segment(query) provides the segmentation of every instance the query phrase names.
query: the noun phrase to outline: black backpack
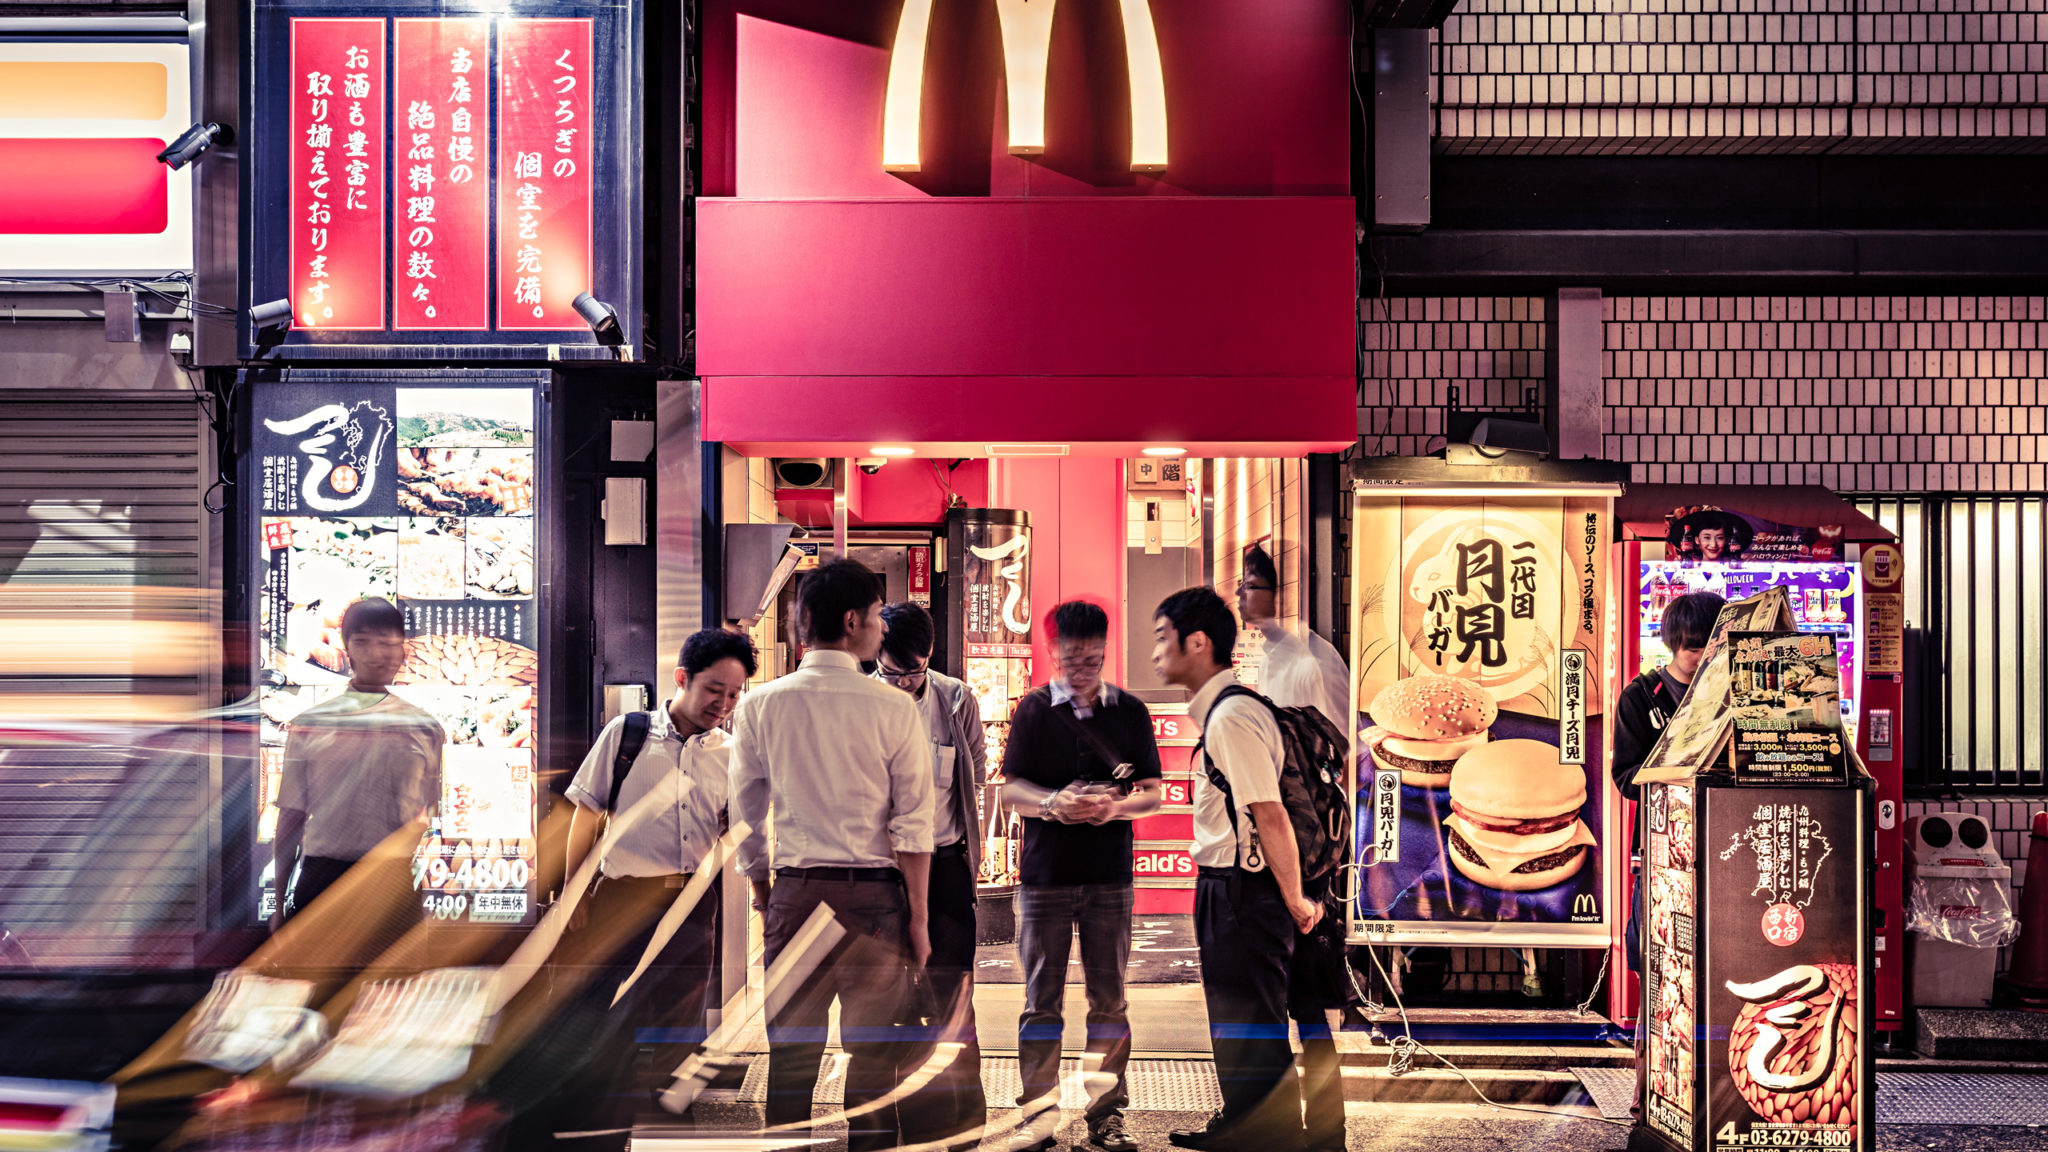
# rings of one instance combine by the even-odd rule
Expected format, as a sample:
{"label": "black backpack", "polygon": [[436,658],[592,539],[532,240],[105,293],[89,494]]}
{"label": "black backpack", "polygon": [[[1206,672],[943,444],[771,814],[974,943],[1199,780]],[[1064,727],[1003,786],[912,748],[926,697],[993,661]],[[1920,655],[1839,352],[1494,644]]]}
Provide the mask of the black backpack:
{"label": "black backpack", "polygon": [[[1249,696],[1270,711],[1280,731],[1285,754],[1280,780],[1283,802],[1293,827],[1300,855],[1302,888],[1310,895],[1337,887],[1334,882],[1346,865],[1354,819],[1343,780],[1348,761],[1344,736],[1331,720],[1312,707],[1279,707],[1260,693],[1234,683],[1220,693],[1217,704],[1233,695]],[[1228,782],[1199,743],[1208,781],[1224,794],[1234,834],[1237,829],[1238,817]],[[1253,853],[1258,851],[1255,835]]]}

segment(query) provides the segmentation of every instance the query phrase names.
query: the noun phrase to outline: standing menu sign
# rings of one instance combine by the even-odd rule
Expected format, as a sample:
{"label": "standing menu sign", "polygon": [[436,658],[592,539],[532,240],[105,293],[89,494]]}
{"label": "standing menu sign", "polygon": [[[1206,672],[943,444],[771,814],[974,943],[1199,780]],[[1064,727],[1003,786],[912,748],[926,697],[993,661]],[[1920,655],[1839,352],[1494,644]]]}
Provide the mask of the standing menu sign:
{"label": "standing menu sign", "polygon": [[[349,372],[316,383],[264,384],[256,392],[253,438],[260,531],[256,554],[261,730],[259,843],[272,839],[285,745],[294,716],[344,691],[349,669],[338,626],[346,606],[361,597],[385,597],[400,608],[407,622],[407,654],[392,693],[434,715],[446,736],[439,808],[415,856],[414,878],[426,912],[444,921],[527,922],[533,914],[539,669],[535,515],[536,395],[531,387],[411,387]],[[274,907],[275,888],[266,882],[260,901],[264,916]]]}
{"label": "standing menu sign", "polygon": [[256,0],[248,176],[252,234],[250,301],[289,300],[294,324],[276,353],[283,358],[362,356],[366,348],[431,346],[479,358],[609,358],[571,302],[584,291],[615,307],[630,355],[640,327],[637,221],[639,217],[638,5],[628,0],[510,3],[474,11],[425,0],[350,3]]}
{"label": "standing menu sign", "polygon": [[[1353,784],[1363,877],[1352,930],[1354,939],[1393,942],[1473,942],[1534,946],[1591,946],[1605,939],[1614,889],[1603,849],[1617,833],[1601,751],[1610,494],[1520,496],[1509,485],[1465,495],[1404,495],[1397,489],[1360,489],[1354,497],[1353,665],[1358,754]],[[1419,717],[1375,716],[1373,704],[1404,683],[1420,698],[1434,699],[1444,678],[1462,682],[1490,706],[1469,732],[1407,731]],[[1491,744],[1515,752],[1487,795],[1467,790],[1452,766],[1464,752]],[[1525,811],[1524,792],[1541,790],[1543,811]],[[1438,743],[1445,750],[1427,766],[1415,762]]]}

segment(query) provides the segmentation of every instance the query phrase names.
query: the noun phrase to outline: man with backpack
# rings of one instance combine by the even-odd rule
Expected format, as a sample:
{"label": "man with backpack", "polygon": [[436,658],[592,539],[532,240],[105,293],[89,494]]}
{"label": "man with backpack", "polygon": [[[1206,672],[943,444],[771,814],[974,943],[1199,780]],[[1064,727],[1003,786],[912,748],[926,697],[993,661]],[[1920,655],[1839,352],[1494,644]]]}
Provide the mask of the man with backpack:
{"label": "man with backpack", "polygon": [[[1342,885],[1304,881],[1304,894],[1325,906],[1325,917],[1312,932],[1297,938],[1290,974],[1290,1012],[1302,1043],[1299,1064],[1307,1130],[1304,1152],[1343,1152],[1345,1132],[1340,1057],[1328,1015],[1359,1000],[1346,963],[1343,918],[1332,891]],[[1283,626],[1278,612],[1279,580],[1277,565],[1262,545],[1247,549],[1235,600],[1244,625],[1264,636],[1264,650],[1258,673],[1258,689],[1276,708],[1313,708],[1335,725],[1346,763],[1353,728],[1349,669],[1330,643],[1312,632]]]}
{"label": "man with backpack", "polygon": [[[622,981],[635,970],[654,937],[658,924],[721,836],[729,779],[729,740],[722,728],[757,666],[754,646],[744,634],[705,629],[685,641],[675,675],[677,690],[664,709],[620,715],[603,730],[564,794],[575,806],[569,831],[565,875],[572,878],[592,850],[601,852],[596,883],[575,909],[556,966],[580,982],[562,1027],[588,1030],[592,1040],[589,1059],[563,1090],[558,1124],[606,1133],[585,1145],[622,1149],[635,1112],[704,1038],[707,991],[717,945],[718,886],[714,883],[622,1000],[614,1001]],[[635,1070],[634,1059],[643,1027],[654,1049],[651,1066]]]}
{"label": "man with backpack", "polygon": [[1304,893],[1304,879],[1323,882],[1334,876],[1343,841],[1334,836],[1347,813],[1341,801],[1341,737],[1313,710],[1280,710],[1237,682],[1230,665],[1238,625],[1228,605],[1211,589],[1197,587],[1173,594],[1155,610],[1153,662],[1163,681],[1194,692],[1188,712],[1203,731],[1195,775],[1193,859],[1198,871],[1195,923],[1212,1044],[1223,1108],[1205,1127],[1172,1132],[1172,1144],[1193,1149],[1300,1148],[1303,1139],[1302,1102],[1289,1041],[1289,976],[1297,935],[1315,930],[1326,910]]}

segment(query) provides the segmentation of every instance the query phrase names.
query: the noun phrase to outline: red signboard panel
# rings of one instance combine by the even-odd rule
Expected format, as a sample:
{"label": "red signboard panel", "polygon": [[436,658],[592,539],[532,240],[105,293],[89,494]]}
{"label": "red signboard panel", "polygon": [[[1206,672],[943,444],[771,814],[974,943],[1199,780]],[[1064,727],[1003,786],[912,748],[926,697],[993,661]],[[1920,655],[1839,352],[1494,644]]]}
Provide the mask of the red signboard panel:
{"label": "red signboard panel", "polygon": [[489,22],[480,18],[400,19],[394,21],[393,113],[395,121],[392,244],[392,328],[400,330],[472,330],[490,327],[490,132]]}
{"label": "red signboard panel", "polygon": [[499,329],[558,330],[586,327],[571,307],[574,297],[592,287],[592,25],[588,19],[508,19],[500,22],[499,191],[499,240],[496,286]]}
{"label": "red signboard panel", "polygon": [[291,249],[291,297],[298,326],[323,329],[383,329],[383,215],[386,193],[386,73],[384,21],[377,19],[302,18],[292,20]]}
{"label": "red signboard panel", "polygon": [[156,234],[164,231],[168,221],[168,170],[153,159],[166,142],[147,138],[113,139],[0,138],[0,172],[35,175],[33,179],[0,180],[0,234]]}

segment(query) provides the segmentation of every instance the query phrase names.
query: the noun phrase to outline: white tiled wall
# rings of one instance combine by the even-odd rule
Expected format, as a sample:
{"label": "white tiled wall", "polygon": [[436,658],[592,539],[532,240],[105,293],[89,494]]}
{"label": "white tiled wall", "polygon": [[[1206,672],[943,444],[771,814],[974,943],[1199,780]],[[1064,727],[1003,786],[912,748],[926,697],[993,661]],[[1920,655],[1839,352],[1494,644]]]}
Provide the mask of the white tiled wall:
{"label": "white tiled wall", "polygon": [[2038,151],[2047,143],[2048,0],[1473,0],[1466,0],[1434,37],[1438,147],[1447,152],[1587,153]]}

